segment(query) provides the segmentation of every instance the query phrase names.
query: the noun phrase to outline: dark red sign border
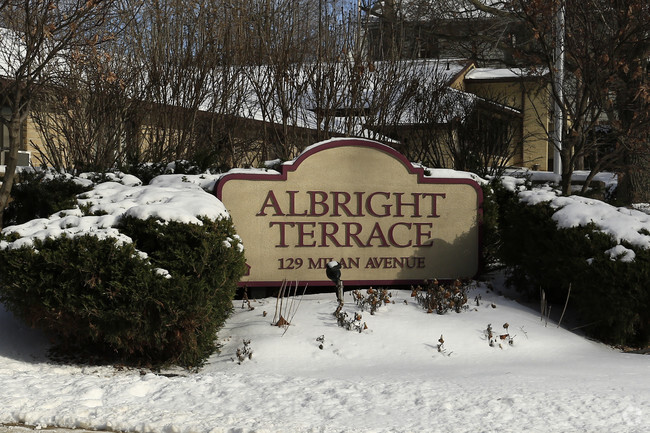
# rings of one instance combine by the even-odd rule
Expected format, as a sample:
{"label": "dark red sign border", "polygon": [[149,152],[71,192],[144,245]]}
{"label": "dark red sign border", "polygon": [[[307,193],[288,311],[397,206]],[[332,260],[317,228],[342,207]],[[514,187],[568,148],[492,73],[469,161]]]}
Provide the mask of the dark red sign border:
{"label": "dark red sign border", "polygon": [[[477,193],[477,215],[479,234],[478,256],[479,270],[482,262],[483,216],[483,192],[481,187],[476,181],[466,178],[436,178],[426,177],[424,168],[415,166],[402,154],[390,146],[371,140],[355,138],[346,138],[344,139],[333,139],[315,144],[309,147],[294,160],[283,164],[281,173],[277,174],[251,173],[226,173],[216,183],[213,192],[219,200],[222,200],[222,192],[224,184],[231,180],[255,180],[286,181],[289,173],[297,170],[304,160],[317,153],[329,149],[352,146],[369,148],[381,151],[393,157],[402,163],[409,174],[417,175],[417,184],[465,184],[474,188]],[[421,284],[422,280],[345,280],[345,273],[342,277],[345,284],[354,286],[385,285],[395,286],[400,285]],[[238,286],[259,287],[275,287],[280,285],[283,281],[256,281],[254,282],[240,282]],[[328,280],[319,280],[315,281],[298,281],[299,284],[308,284],[312,286],[333,286],[332,282]],[[433,274],[431,278],[437,277]]]}

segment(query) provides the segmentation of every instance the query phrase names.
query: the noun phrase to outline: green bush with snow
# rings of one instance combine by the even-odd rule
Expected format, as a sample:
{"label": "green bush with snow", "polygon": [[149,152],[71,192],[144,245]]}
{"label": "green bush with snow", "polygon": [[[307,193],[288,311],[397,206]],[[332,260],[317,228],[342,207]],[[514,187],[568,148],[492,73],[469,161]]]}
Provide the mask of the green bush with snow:
{"label": "green bush with snow", "polygon": [[5,225],[14,224],[21,224],[32,219],[47,217],[57,211],[69,208],[74,205],[76,195],[88,190],[90,187],[87,183],[74,180],[72,176],[43,171],[21,173],[19,182],[12,187],[11,194],[12,200],[4,211],[4,217],[3,221]]}
{"label": "green bush with snow", "polygon": [[149,184],[151,180],[158,176],[170,174],[199,175],[205,171],[194,164],[188,161],[181,160],[170,163],[141,163],[124,167],[124,171],[140,179],[145,184]]}
{"label": "green bush with snow", "polygon": [[0,237],[0,302],[30,325],[44,330],[52,336],[58,354],[83,362],[155,366],[173,364],[189,367],[200,366],[215,349],[216,334],[231,310],[237,283],[245,270],[243,247],[221,202],[195,185],[128,186],[108,181],[79,197],[79,208],[59,212],[48,219],[34,220],[19,226],[7,227]]}
{"label": "green bush with snow", "polygon": [[632,216],[624,209],[618,209],[598,201],[579,197],[557,197],[547,191],[528,191],[517,194],[498,188],[496,195],[499,206],[498,228],[501,242],[500,259],[512,270],[511,279],[517,286],[527,289],[532,297],[538,297],[542,288],[550,301],[563,305],[570,285],[572,289],[569,304],[579,312],[585,332],[603,341],[614,344],[647,345],[650,339],[650,291],[646,288],[650,277],[650,250],[643,247],[646,240],[643,228],[636,221],[650,220],[641,214],[626,222],[625,215]]}

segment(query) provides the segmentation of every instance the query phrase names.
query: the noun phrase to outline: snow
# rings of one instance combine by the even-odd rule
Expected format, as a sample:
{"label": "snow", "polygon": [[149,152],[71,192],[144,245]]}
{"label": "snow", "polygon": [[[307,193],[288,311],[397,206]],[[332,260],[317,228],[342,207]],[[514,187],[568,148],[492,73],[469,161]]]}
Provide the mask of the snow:
{"label": "snow", "polygon": [[[369,328],[361,333],[340,329],[332,313],[337,305],[334,293],[304,295],[288,329],[271,326],[276,298],[251,300],[252,311],[235,300],[235,312],[220,332],[221,353],[212,356],[205,367],[196,373],[172,369],[161,373],[106,367],[75,366],[50,363],[45,357],[48,342],[39,332],[25,328],[11,314],[0,309],[0,423],[24,423],[30,425],[158,433],[271,432],[519,432],[523,431],[568,432],[646,432],[650,427],[650,381],[646,380],[650,365],[648,356],[621,353],[540,320],[538,314],[480,285],[470,293],[471,300],[480,294],[480,304],[463,313],[429,314],[414,302],[407,290],[391,290],[393,303],[382,307],[373,315],[361,313]],[[489,323],[498,334],[507,321],[514,346],[490,347],[483,332]],[[240,363],[233,360],[244,341],[249,339],[253,357]],[[359,311],[347,292],[344,309],[351,314]],[[437,352],[438,338],[444,334],[444,351]]]}
{"label": "snow", "polygon": [[[648,356],[625,353],[587,339],[550,321],[540,320],[539,313],[508,298],[500,278],[490,284],[480,283],[469,292],[470,308],[463,313],[428,314],[412,299],[410,290],[391,290],[393,303],[381,307],[374,315],[361,312],[368,329],[359,332],[342,329],[332,314],[338,304],[334,293],[296,295],[282,304],[292,325],[284,328],[272,326],[277,298],[252,299],[250,308],[241,301],[233,301],[234,312],[217,336],[222,351],[211,356],[203,368],[194,372],[173,368],[157,372],[116,367],[59,364],[47,359],[48,339],[40,331],[29,329],[0,305],[0,424],[6,424],[151,433],[288,432],[522,432],[650,432],[650,364]],[[196,223],[198,214],[217,218],[227,214],[220,202],[201,188],[213,184],[220,175],[167,176],[156,177],[150,186],[138,186],[134,179],[123,177],[99,185],[83,196],[82,202],[103,215],[83,216],[79,208],[4,230],[20,233],[22,241],[63,232],[103,232],[108,236],[116,219],[123,215],[154,216]],[[636,246],[648,241],[639,231],[650,230],[649,216],[639,210],[616,208],[588,198],[560,197],[546,186],[519,196],[528,202],[549,201],[556,210],[558,224],[569,226],[594,221],[599,227]],[[489,346],[485,331],[489,324],[497,334],[510,333],[515,343]],[[613,259],[634,260],[633,252],[620,244],[607,252]],[[352,317],[359,312],[347,286],[343,311]],[[239,361],[236,354],[246,340],[252,355]],[[161,276],[169,275],[165,269],[156,269]]]}
{"label": "snow", "polygon": [[[313,151],[318,148],[338,141],[349,141],[351,137],[335,137],[326,140],[315,143],[304,148],[302,152],[297,157],[290,161],[286,161],[282,164],[286,165],[290,165],[294,164],[297,159],[302,155],[306,154]],[[385,144],[373,141],[372,143],[379,148],[383,148],[393,150],[391,147]],[[364,139],[360,139],[360,141],[364,141]]]}
{"label": "snow", "polygon": [[174,174],[170,174],[158,176],[151,180],[149,186],[194,189],[196,189],[197,186],[206,191],[211,191],[214,187],[214,185],[222,175],[220,174],[209,174],[204,174],[196,175]]}
{"label": "snow", "polygon": [[123,216],[130,216],[140,219],[154,217],[164,221],[174,221],[202,225],[200,217],[217,219],[228,216],[225,206],[214,196],[203,190],[198,176],[192,177],[191,181],[186,182],[173,175],[161,176],[152,180],[151,185],[141,187],[139,179],[129,175],[120,176],[121,183],[111,181],[98,184],[94,189],[79,196],[78,202],[83,207],[87,207],[89,215],[84,215],[79,208],[62,211],[47,218],[36,219],[20,225],[5,227],[2,232],[6,234],[15,233],[21,237],[13,242],[0,242],[0,248],[18,248],[32,245],[35,239],[55,238],[64,235],[71,237],[89,234],[101,239],[114,238],[120,243],[130,243],[131,239],[120,233],[115,227]]}
{"label": "snow", "polygon": [[[544,171],[538,171],[525,168],[510,168],[505,170],[506,178],[515,178],[522,181],[522,182],[527,178],[536,183],[541,183],[545,182],[549,183],[560,184],[561,176],[552,172]],[[595,174],[593,181],[598,181],[603,182],[608,190],[611,188],[616,186],[618,182],[618,177],[615,173],[609,172],[602,172]],[[572,182],[584,182],[590,173],[590,171],[582,170],[575,170],[571,176]]]}
{"label": "snow", "polygon": [[[552,218],[560,228],[583,226],[593,222],[599,230],[612,236],[618,243],[625,242],[637,247],[645,249],[650,248],[650,215],[639,210],[622,207],[616,207],[601,201],[580,196],[559,196],[557,192],[549,187],[543,187],[519,192],[519,197],[521,201],[532,205],[545,202],[556,210]],[[630,254],[624,256],[629,260]]]}
{"label": "snow", "polygon": [[634,251],[623,246],[619,244],[614,247],[604,252],[609,255],[611,260],[614,261],[619,260],[623,262],[630,262],[634,261],[635,257],[635,253]]}
{"label": "snow", "polygon": [[515,80],[531,76],[536,77],[540,77],[544,75],[549,71],[545,70],[531,70],[519,68],[474,68],[466,74],[466,79],[471,80],[497,80],[502,79],[511,80]]}
{"label": "snow", "polygon": [[[481,178],[477,175],[473,173],[469,172],[462,171],[450,169],[440,168],[428,168],[421,166],[429,173],[424,176],[430,178],[446,178],[465,179],[469,179],[473,180],[482,185],[487,184],[487,181]],[[414,166],[418,166],[415,163]]]}
{"label": "snow", "polygon": [[[561,196],[558,190],[549,185],[559,181],[559,176],[549,172],[543,172],[524,170],[509,171],[501,179],[501,183],[505,188],[518,194],[519,200],[530,205],[548,203],[555,211],[552,217],[559,228],[567,228],[583,226],[593,223],[597,229],[611,236],[619,245],[605,253],[611,257],[623,261],[633,261],[635,257],[635,252],[619,244],[627,243],[632,246],[644,249],[650,248],[650,214],[643,209],[650,209],[649,205],[639,204],[631,208],[614,206],[602,201],[577,195]],[[616,175],[611,173],[600,173],[593,177],[595,181],[603,182],[606,192],[616,187],[617,181]],[[589,173],[585,171],[576,171],[572,177],[573,181],[584,181]],[[525,189],[526,178],[535,183],[547,182],[547,184],[529,189]]]}

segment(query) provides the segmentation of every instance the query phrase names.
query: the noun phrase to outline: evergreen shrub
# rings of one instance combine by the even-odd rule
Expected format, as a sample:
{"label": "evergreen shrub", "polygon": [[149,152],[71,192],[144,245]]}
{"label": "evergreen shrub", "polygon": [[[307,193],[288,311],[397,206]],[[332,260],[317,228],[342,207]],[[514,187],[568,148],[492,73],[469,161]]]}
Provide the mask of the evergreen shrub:
{"label": "evergreen shrub", "polygon": [[128,365],[153,367],[174,364],[190,368],[200,366],[216,348],[216,333],[231,311],[236,285],[244,271],[244,257],[229,219],[214,221],[203,219],[203,225],[125,218],[120,228],[133,239],[133,243],[120,245],[112,238],[102,239],[87,235],[73,238],[63,237],[35,242],[34,248],[0,249],[0,301],[30,325],[45,330],[53,337],[55,352],[78,361],[94,363],[122,363]]}
{"label": "evergreen shrub", "polygon": [[123,168],[124,172],[135,176],[143,182],[143,185],[148,185],[152,179],[158,176],[168,174],[179,174],[194,175],[201,174],[205,171],[195,164],[188,161],[176,161],[172,163],[141,163],[128,166]]}
{"label": "evergreen shrub", "polygon": [[197,330],[205,334],[205,338],[197,342],[201,353],[212,353],[215,348],[212,341],[218,329],[222,326],[232,309],[232,301],[239,281],[245,272],[245,260],[242,245],[230,219],[211,220],[201,217],[202,225],[184,223],[172,221],[162,224],[156,219],[141,220],[133,217],[124,217],[119,227],[121,232],[132,238],[138,249],[148,254],[151,260],[157,267],[167,270],[172,276],[172,280],[182,281],[185,286],[176,290],[181,305],[196,306],[208,320],[203,323],[196,323]]}
{"label": "evergreen shrub", "polygon": [[481,186],[483,193],[483,208],[481,229],[482,233],[481,257],[478,274],[483,274],[489,271],[493,267],[498,265],[498,251],[500,247],[500,239],[498,229],[498,218],[499,214],[498,207],[498,202],[495,195],[495,186],[500,187],[497,181],[497,184],[489,183]]}
{"label": "evergreen shrub", "polygon": [[69,209],[75,207],[75,196],[90,189],[63,175],[48,176],[46,172],[28,172],[20,174],[20,181],[13,186],[11,193],[12,200],[4,211],[4,225],[20,224],[38,218],[46,218],[61,210]]}
{"label": "evergreen shrub", "polygon": [[531,298],[539,297],[540,289],[544,290],[550,302],[564,304],[570,284],[571,290],[569,304],[579,312],[586,333],[607,343],[640,346],[650,343],[650,293],[647,289],[647,283],[650,279],[650,251],[623,244],[636,252],[635,261],[627,262],[613,259],[605,252],[617,244],[613,238],[597,229],[593,224],[570,228],[558,228],[552,217],[554,210],[546,203],[531,205],[520,202],[514,193],[499,189],[497,193],[499,208],[498,228],[501,241],[500,258],[511,270],[511,281],[528,292]]}

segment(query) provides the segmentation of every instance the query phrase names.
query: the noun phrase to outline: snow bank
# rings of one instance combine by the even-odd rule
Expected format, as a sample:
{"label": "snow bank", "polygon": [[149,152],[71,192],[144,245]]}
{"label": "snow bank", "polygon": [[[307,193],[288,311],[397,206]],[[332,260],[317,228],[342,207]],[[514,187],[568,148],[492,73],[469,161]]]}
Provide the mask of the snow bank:
{"label": "snow bank", "polygon": [[[0,308],[0,423],[24,423],[42,428],[53,426],[147,433],[233,433],[237,432],[298,433],[521,432],[597,432],[642,433],[650,430],[650,387],[647,356],[623,354],[541,321],[538,314],[481,287],[470,294],[481,297],[480,304],[461,314],[429,315],[410,298],[410,291],[393,291],[394,304],[383,306],[373,315],[362,313],[369,330],[358,333],[339,328],[332,313],[338,305],[334,293],[304,296],[288,329],[270,326],[277,299],[273,298],[251,300],[252,310],[234,301],[235,312],[218,336],[223,348],[197,373],[169,369],[158,374],[136,370],[51,364],[43,356],[47,342],[40,333],[27,329]],[[498,331],[506,321],[514,338],[514,346],[490,347],[483,333],[489,323]],[[244,339],[249,340],[253,356],[239,364],[233,360]],[[344,309],[349,313],[358,311],[350,295],[346,293]],[[437,351],[437,341],[444,334],[445,353]]]}

